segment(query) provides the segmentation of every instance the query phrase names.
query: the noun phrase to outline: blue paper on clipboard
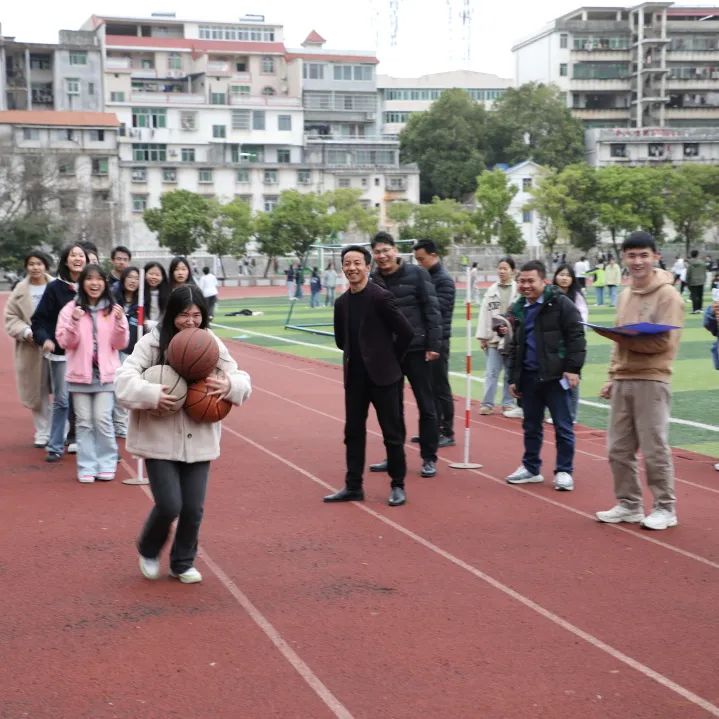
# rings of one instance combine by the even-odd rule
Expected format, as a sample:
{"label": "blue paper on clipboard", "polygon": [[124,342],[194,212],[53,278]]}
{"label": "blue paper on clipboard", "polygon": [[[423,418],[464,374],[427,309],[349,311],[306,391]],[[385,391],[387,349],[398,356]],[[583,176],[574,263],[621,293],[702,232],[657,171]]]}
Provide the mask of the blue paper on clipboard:
{"label": "blue paper on clipboard", "polygon": [[604,326],[588,323],[581,323],[588,327],[625,336],[653,335],[682,328],[678,326],[645,322],[629,324],[614,327]]}

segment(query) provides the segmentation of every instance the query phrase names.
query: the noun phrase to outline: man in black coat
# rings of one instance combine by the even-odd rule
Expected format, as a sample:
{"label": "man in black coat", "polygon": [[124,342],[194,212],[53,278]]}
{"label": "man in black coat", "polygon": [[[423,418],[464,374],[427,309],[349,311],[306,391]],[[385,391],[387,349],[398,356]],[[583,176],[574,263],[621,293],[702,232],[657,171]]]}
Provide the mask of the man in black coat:
{"label": "man in black coat", "polygon": [[347,467],[345,488],[324,498],[325,502],[357,501],[365,499],[362,486],[366,444],[366,421],[370,402],[374,406],[382,432],[387,455],[387,470],[391,479],[391,492],[388,502],[391,507],[405,504],[404,480],[406,473],[406,461],[404,448],[405,430],[402,406],[402,391],[403,375],[400,362],[414,335],[413,328],[400,311],[392,294],[369,280],[371,254],[366,248],[354,244],[342,249],[342,267],[350,288],[334,304],[334,329],[336,345],[343,350],[345,398],[345,438]]}
{"label": "man in black coat", "polygon": [[438,420],[439,438],[438,447],[455,446],[453,423],[454,417],[454,402],[448,376],[449,368],[450,344],[452,329],[452,320],[455,302],[456,289],[454,281],[442,264],[436,244],[430,240],[421,240],[414,245],[414,255],[419,265],[428,271],[437,295],[441,317],[441,345],[438,359],[430,363],[436,411]]}
{"label": "man in black coat", "polygon": [[[421,477],[434,477],[437,471],[436,466],[439,435],[432,382],[431,363],[439,359],[441,346],[441,319],[436,293],[429,275],[423,268],[402,261],[392,236],[385,232],[378,232],[371,241],[372,255],[378,270],[371,275],[375,281],[388,289],[396,298],[399,308],[413,327],[414,336],[402,363],[402,369],[412,388],[419,412],[419,440],[422,462]],[[370,465],[370,471],[386,471],[386,462]]]}
{"label": "man in black coat", "polygon": [[510,484],[542,483],[544,478],[540,475],[544,412],[548,408],[554,425],[556,442],[556,462],[554,472],[554,486],[555,490],[570,491],[574,489],[573,468],[575,440],[571,411],[570,389],[578,385],[580,372],[586,357],[586,342],[579,312],[574,303],[555,286],[546,284],[546,271],[542,262],[534,260],[523,264],[518,279],[519,296],[509,312],[515,327],[509,357],[509,389],[513,396],[522,399],[524,444],[522,465],[505,479]]}

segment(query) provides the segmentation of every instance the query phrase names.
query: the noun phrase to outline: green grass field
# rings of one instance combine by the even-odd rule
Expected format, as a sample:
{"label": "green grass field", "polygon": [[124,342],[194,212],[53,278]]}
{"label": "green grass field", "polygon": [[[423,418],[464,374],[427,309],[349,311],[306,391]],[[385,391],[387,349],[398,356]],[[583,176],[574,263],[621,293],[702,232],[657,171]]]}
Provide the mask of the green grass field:
{"label": "green grass field", "polygon": [[[219,303],[216,314],[216,330],[221,337],[243,337],[243,341],[297,355],[339,364],[341,358],[332,338],[284,328],[288,312],[288,300],[284,297],[225,301]],[[688,313],[677,360],[674,366],[672,418],[719,427],[719,372],[713,369],[709,352],[711,337],[702,327],[701,316]],[[587,426],[606,429],[608,416],[606,403],[596,395],[605,380],[611,342],[588,331],[588,357],[583,373],[580,398],[604,405],[595,407],[580,404],[579,421]],[[670,437],[672,445],[717,457],[719,453],[719,431],[672,423]],[[464,373],[466,319],[463,298],[458,298],[455,312],[450,371]],[[332,323],[332,308],[309,308],[306,296],[293,310],[292,324]],[[610,307],[590,307],[590,321],[600,324],[613,324],[614,312]],[[483,377],[484,359],[478,343],[474,341],[473,357],[474,375]],[[264,312],[260,317],[226,317],[225,313],[244,308]],[[451,377],[455,394],[464,396],[465,384],[463,377]],[[480,399],[483,393],[483,383],[473,382],[473,398]],[[476,320],[477,307],[473,307],[473,325]],[[316,328],[331,332],[331,326]],[[590,289],[589,302],[594,298]]]}

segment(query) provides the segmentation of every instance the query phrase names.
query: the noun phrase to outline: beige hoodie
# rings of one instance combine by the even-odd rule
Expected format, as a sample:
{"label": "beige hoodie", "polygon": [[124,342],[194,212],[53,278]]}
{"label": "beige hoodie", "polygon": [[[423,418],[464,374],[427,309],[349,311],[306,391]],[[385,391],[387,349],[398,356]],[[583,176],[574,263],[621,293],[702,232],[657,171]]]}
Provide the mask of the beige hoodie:
{"label": "beige hoodie", "polygon": [[[672,363],[677,353],[680,339],[680,330],[674,330],[660,334],[623,338],[622,342],[614,344],[609,367],[609,378],[613,380],[638,379],[669,382],[672,371]],[[630,285],[620,294],[617,309],[616,326],[643,322],[673,325],[682,327],[684,323],[684,304],[682,298],[673,286],[673,277],[670,272],[655,268],[653,277],[648,287],[641,289],[633,289]]]}

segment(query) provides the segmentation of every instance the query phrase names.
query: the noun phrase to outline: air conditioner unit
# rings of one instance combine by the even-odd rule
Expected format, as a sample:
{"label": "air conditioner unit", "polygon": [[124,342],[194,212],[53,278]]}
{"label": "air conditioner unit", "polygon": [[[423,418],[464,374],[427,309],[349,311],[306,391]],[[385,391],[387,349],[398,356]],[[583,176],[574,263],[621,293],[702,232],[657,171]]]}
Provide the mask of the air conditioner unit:
{"label": "air conditioner unit", "polygon": [[168,156],[171,157],[176,158],[178,155],[178,151],[173,149],[168,151]]}

